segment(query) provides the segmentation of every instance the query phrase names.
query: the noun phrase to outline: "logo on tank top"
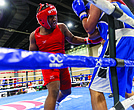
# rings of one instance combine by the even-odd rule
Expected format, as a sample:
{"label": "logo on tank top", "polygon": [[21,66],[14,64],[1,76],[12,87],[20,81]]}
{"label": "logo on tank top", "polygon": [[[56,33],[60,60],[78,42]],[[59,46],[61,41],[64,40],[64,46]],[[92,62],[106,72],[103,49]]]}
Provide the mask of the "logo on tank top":
{"label": "logo on tank top", "polygon": [[51,78],[49,79],[54,79],[54,75],[53,75],[49,77]]}
{"label": "logo on tank top", "polygon": [[44,44],[46,43],[46,40],[41,42]]}
{"label": "logo on tank top", "polygon": [[51,63],[50,62],[49,67],[59,67],[63,66],[63,60],[62,56],[61,56],[58,54],[50,54],[48,57]]}

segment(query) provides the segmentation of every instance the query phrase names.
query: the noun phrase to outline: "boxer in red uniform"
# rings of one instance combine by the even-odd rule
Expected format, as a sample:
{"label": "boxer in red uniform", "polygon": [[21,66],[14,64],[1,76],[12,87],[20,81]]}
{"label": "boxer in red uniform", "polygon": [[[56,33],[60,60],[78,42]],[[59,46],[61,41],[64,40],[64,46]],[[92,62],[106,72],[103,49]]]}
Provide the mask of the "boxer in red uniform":
{"label": "boxer in red uniform", "polygon": [[[61,23],[57,23],[57,11],[55,7],[52,5],[47,3],[45,4],[40,4],[40,5],[37,10],[36,19],[37,17],[38,22],[41,26],[37,28],[34,32],[31,33],[30,38],[30,43],[29,50],[32,51],[36,51],[38,50],[44,52],[56,53],[60,53],[65,54],[65,49],[64,47],[65,43],[65,39],[69,42],[75,44],[83,44],[96,43],[101,41],[101,39],[99,39],[95,41],[90,41],[89,39],[76,36],[75,36],[70,32],[65,24]],[[44,79],[44,84],[48,89],[48,95],[45,102],[44,106],[44,110],[55,110],[55,107],[56,103],[60,103],[64,98],[70,94],[71,94],[71,84],[70,75],[67,67],[66,69],[52,69],[42,70],[42,72]],[[96,34],[98,33],[93,33]]]}

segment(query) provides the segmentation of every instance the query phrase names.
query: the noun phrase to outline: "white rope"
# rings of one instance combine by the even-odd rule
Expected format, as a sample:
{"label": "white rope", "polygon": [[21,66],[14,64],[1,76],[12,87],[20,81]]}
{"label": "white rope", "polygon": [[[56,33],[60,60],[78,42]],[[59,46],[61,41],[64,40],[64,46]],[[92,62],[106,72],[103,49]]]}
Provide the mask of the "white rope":
{"label": "white rope", "polygon": [[[115,9],[115,6],[111,3],[105,0],[86,0],[89,2],[93,4],[97,7],[101,9],[103,11],[109,15],[113,13]],[[117,19],[130,25],[130,26],[134,27],[134,19],[130,17],[123,12],[123,15],[119,18],[117,18]]]}
{"label": "white rope", "polygon": [[[24,77],[18,77],[6,78],[0,78],[0,80],[9,79],[17,79],[22,78],[26,78],[26,76],[22,76]],[[87,68],[89,69],[84,69],[72,71],[72,72],[76,72],[89,70],[93,69],[95,68]],[[39,77],[43,75],[36,75],[34,76],[27,76],[28,78],[31,77]]]}
{"label": "white rope", "polygon": [[37,72],[41,72],[40,68],[39,70],[34,70],[28,71],[24,70],[20,71],[0,71],[0,74],[9,74],[20,73],[18,74],[23,73],[25,74],[26,72],[31,73]]}
{"label": "white rope", "polygon": [[[125,109],[129,108],[130,106],[134,104],[134,96],[130,96],[132,97],[125,99],[127,100],[122,101],[121,103]],[[113,107],[108,110],[117,110]]]}
{"label": "white rope", "polygon": [[93,68],[87,68],[89,69],[84,69],[72,71],[72,72],[76,72],[88,70],[95,69]]}
{"label": "white rope", "polygon": [[70,83],[72,84],[75,83],[73,84],[84,82],[90,82],[92,80],[88,80],[84,81],[74,81]]}
{"label": "white rope", "polygon": [[[18,77],[6,78],[0,78],[0,80],[7,79],[15,79],[22,78],[26,78],[26,76],[25,76],[23,77]],[[34,76],[27,76],[28,77],[38,77],[43,75],[36,75]]]}
{"label": "white rope", "polygon": [[105,12],[109,15],[113,13],[115,9],[115,5],[114,7],[113,4],[112,5],[109,1],[105,0],[86,0],[89,2],[93,4],[97,7]]}
{"label": "white rope", "polygon": [[[20,87],[22,88],[18,88],[10,89],[0,90],[0,92],[4,92],[17,90],[24,89],[26,89],[27,87]],[[30,87],[43,86],[43,84],[39,84],[41,85],[35,85],[29,86],[28,85],[28,89]]]}

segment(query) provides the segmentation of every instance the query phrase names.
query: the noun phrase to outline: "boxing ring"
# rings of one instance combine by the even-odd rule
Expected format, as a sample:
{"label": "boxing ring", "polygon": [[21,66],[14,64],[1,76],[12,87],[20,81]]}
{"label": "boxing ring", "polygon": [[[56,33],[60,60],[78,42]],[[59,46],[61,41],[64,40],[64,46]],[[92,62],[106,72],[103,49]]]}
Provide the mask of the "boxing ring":
{"label": "boxing ring", "polygon": [[[118,109],[122,110],[126,109],[132,105],[134,104],[134,96],[131,97],[125,100],[124,101],[123,99],[121,103],[119,99],[119,94],[118,87],[116,71],[116,67],[134,67],[134,61],[127,60],[121,59],[117,59],[116,57],[115,39],[115,32],[113,22],[114,22],[113,17],[114,17],[121,21],[125,22],[133,27],[134,27],[134,21],[133,19],[129,17],[119,9],[113,5],[108,2],[104,0],[87,0],[105,12],[109,15],[109,33],[110,54],[110,58],[89,57],[83,56],[70,55],[60,54],[54,54],[41,52],[35,51],[29,51],[18,49],[14,49],[0,48],[0,70],[12,70],[31,69],[53,69],[57,68],[57,69],[69,67],[84,67],[88,68],[99,67],[110,67],[111,73],[112,83],[113,87],[114,103],[114,107],[112,108],[110,108],[110,110],[114,110]],[[43,103],[39,103],[40,106]],[[21,102],[24,103],[26,102]],[[33,102],[28,102],[31,103]],[[102,5],[103,3],[103,7]]]}

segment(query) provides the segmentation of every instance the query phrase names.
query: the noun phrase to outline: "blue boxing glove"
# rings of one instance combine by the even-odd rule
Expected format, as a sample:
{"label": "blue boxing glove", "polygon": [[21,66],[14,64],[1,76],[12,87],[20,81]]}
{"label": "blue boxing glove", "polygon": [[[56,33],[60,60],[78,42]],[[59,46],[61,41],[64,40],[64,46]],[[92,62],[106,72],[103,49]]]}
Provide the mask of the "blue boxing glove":
{"label": "blue boxing glove", "polygon": [[87,15],[85,6],[83,0],[74,0],[72,4],[72,7],[77,16],[79,16],[80,20],[84,20],[83,19],[88,17],[88,15]]}
{"label": "blue boxing glove", "polygon": [[88,10],[90,9],[90,7],[91,3],[88,2],[85,7],[87,11]]}

